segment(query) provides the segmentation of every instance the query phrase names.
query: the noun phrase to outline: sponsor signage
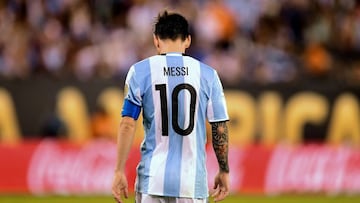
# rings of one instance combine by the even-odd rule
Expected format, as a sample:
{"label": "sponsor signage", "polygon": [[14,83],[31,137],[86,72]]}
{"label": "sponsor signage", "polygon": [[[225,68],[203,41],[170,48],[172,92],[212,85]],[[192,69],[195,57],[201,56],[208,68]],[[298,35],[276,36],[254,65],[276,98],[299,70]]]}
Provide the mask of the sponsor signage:
{"label": "sponsor signage", "polygon": [[[229,153],[230,169],[231,173],[230,180],[232,193],[274,194],[291,193],[324,193],[332,195],[343,194],[360,194],[360,150],[343,146],[337,147],[315,144],[292,146],[279,144],[270,148],[263,145],[250,145],[246,147],[231,146]],[[29,141],[14,145],[0,145],[0,160],[2,164],[0,168],[0,193],[17,193],[73,195],[100,194],[111,194],[111,187],[116,158],[116,144],[106,140],[96,140],[83,145],[77,145],[69,142],[45,139],[38,141]],[[137,147],[132,147],[126,169],[130,190],[133,191],[133,185],[135,178],[135,171],[140,155]],[[213,187],[213,179],[218,169],[217,161],[210,145],[207,149],[207,163],[209,188]]]}

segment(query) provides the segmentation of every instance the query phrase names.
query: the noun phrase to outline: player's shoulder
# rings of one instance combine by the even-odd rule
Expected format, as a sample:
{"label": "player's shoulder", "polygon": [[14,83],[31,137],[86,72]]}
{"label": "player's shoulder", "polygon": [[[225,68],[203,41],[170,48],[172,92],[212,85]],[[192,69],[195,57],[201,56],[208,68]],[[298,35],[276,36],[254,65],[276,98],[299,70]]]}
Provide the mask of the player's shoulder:
{"label": "player's shoulder", "polygon": [[202,75],[204,78],[212,80],[217,74],[216,68],[215,70],[212,66],[211,66],[199,60],[195,59],[193,60],[197,60],[199,62]]}
{"label": "player's shoulder", "polygon": [[151,57],[147,57],[149,58],[145,58],[141,60],[134,63],[131,67],[137,68],[135,67],[141,67],[147,65],[149,60]]}
{"label": "player's shoulder", "polygon": [[154,56],[150,56],[139,61],[134,63],[132,66],[133,67],[138,67],[140,68],[144,66],[148,66],[150,65],[150,61],[155,61],[163,57],[164,56],[158,55],[152,55]]}
{"label": "player's shoulder", "polygon": [[215,73],[217,71],[214,68],[209,65],[205,63],[200,60],[188,55],[183,56],[187,58],[188,58],[188,59],[196,62],[200,64],[199,65],[203,72],[204,71],[211,72],[211,73]]}
{"label": "player's shoulder", "polygon": [[138,73],[142,73],[150,71],[149,70],[148,66],[149,67],[150,65],[150,59],[154,56],[149,56],[151,57],[148,57],[138,61],[131,65],[130,70],[128,71],[132,71]]}
{"label": "player's shoulder", "polygon": [[209,65],[205,63],[200,61],[201,67],[207,71],[212,72],[210,73],[215,73],[216,71],[214,68]]}

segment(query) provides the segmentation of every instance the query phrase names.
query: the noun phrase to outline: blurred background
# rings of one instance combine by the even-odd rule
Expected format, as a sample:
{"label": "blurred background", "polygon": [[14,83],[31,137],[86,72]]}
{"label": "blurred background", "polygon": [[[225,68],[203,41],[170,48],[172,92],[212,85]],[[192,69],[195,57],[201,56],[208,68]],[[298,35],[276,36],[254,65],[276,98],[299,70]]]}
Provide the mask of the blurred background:
{"label": "blurred background", "polygon": [[1,30],[1,75],[4,80],[31,79],[40,75],[60,79],[72,77],[81,80],[89,80],[93,78],[109,79],[123,76],[127,71],[129,66],[136,61],[154,54],[152,42],[152,27],[158,12],[167,9],[180,12],[190,20],[193,38],[193,45],[189,51],[191,55],[214,66],[219,72],[226,86],[236,87],[243,82],[267,83],[294,82],[314,79],[346,82],[350,84],[359,82],[359,51],[360,47],[359,20],[359,0],[317,0],[313,1],[293,0],[270,1],[266,0],[217,0],[176,1],[172,0],[158,1],[134,0],[36,0],[32,1],[20,0],[5,0],[0,2]]}
{"label": "blurred background", "polygon": [[[191,22],[192,46],[187,50],[188,54],[214,67],[218,72],[224,86],[230,117],[230,158],[232,194],[300,194],[359,195],[360,189],[360,0],[195,0],[165,0],[161,1],[137,0],[1,0],[0,5],[0,163],[0,194],[44,194],[69,195],[110,194],[110,189],[116,152],[115,143],[123,96],[123,86],[127,71],[132,64],[157,53],[152,44],[153,25],[158,13],[165,9],[182,13]],[[129,179],[133,181],[136,163],[139,158],[138,149],[143,133],[138,129],[131,160],[128,165]],[[208,165],[210,178],[216,171],[216,161],[209,146],[208,155]],[[137,126],[141,130],[141,120]]]}

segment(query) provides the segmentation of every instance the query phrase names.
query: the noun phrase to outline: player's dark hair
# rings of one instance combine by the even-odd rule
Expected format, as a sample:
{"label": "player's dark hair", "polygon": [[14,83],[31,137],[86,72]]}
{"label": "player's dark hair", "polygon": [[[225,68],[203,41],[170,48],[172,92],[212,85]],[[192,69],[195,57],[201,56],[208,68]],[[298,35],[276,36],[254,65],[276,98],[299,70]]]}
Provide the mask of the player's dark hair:
{"label": "player's dark hair", "polygon": [[168,39],[175,40],[179,38],[183,39],[184,40],[190,35],[188,22],[182,15],[175,13],[168,13],[166,10],[158,16],[154,27],[154,34],[160,38],[161,39]]}

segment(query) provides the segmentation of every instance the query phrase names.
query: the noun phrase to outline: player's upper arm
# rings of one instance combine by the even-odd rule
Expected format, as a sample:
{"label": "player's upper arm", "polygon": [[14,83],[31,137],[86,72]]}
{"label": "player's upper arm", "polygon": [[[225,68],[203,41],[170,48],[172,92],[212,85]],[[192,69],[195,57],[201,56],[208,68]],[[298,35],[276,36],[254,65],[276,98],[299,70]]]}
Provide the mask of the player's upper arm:
{"label": "player's upper arm", "polygon": [[124,116],[121,120],[120,122],[120,126],[123,128],[128,128],[126,129],[135,128],[136,124],[136,120],[133,118],[128,116]]}
{"label": "player's upper arm", "polygon": [[125,99],[122,111],[122,117],[130,117],[134,119],[135,120],[137,120],[139,116],[141,111],[141,107],[135,104],[129,100],[127,99]]}

